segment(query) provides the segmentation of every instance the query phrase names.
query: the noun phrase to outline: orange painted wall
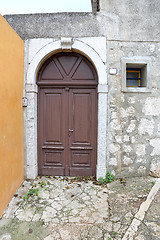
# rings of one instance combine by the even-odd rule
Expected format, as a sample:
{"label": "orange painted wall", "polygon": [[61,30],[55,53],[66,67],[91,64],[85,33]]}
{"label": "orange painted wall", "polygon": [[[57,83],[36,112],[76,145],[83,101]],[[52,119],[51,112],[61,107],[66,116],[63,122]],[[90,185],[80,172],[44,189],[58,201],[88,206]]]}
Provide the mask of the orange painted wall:
{"label": "orange painted wall", "polygon": [[11,199],[13,195],[22,182],[24,177],[23,168],[24,167],[23,160],[23,110],[22,105],[23,83],[23,69],[24,47],[23,41],[9,25],[4,18],[0,14],[0,218]]}

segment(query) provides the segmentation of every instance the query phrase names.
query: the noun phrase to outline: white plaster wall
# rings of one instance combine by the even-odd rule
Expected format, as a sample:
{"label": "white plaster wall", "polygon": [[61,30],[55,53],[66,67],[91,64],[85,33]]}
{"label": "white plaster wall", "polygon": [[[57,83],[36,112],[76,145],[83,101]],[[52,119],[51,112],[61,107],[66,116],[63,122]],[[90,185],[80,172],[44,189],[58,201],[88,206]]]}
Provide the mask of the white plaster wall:
{"label": "white plaster wall", "polygon": [[[49,56],[59,51],[64,50],[61,39],[32,39],[25,41],[25,63],[24,86],[25,90],[24,95],[28,100],[28,106],[24,108],[24,134],[25,162],[25,177],[27,178],[34,179],[37,175],[38,171],[37,162],[37,90],[36,79],[39,67]],[[70,47],[73,51],[77,51],[89,58],[92,63],[97,71],[98,77],[98,125],[97,158],[97,179],[101,176],[104,177],[106,173],[107,151],[107,108],[108,90],[106,68],[106,37],[86,37],[84,38],[80,38],[68,40],[66,39],[66,47]],[[68,42],[71,46],[67,46]]]}

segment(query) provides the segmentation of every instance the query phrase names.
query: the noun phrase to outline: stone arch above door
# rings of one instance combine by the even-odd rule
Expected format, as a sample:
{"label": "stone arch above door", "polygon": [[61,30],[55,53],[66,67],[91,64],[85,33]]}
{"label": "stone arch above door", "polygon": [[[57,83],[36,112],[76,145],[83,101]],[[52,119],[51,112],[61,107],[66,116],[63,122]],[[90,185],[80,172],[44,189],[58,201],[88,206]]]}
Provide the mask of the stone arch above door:
{"label": "stone arch above door", "polygon": [[[36,80],[37,73],[42,63],[51,55],[56,53],[57,52],[65,51],[65,46],[64,46],[62,50],[62,47],[60,39],[59,41],[54,41],[44,45],[41,49],[34,54],[33,58],[29,60],[29,65],[27,73],[27,83],[30,84],[35,84]],[[98,83],[101,85],[107,85],[107,80],[106,67],[103,61],[105,60],[103,55],[103,58],[91,47],[87,44],[80,40],[75,39],[74,41],[73,39],[73,44],[71,45],[71,49],[66,49],[68,51],[75,51],[79,52],[83,55],[84,54],[93,64],[94,65],[98,75]],[[91,43],[94,40],[92,39]],[[106,51],[106,48],[103,50]]]}
{"label": "stone arch above door", "polygon": [[37,74],[39,69],[42,64],[47,58],[55,53],[63,51],[73,51],[78,52],[87,57],[91,62],[94,66],[97,72],[98,78],[98,129],[97,152],[97,179],[101,176],[104,177],[106,172],[107,158],[107,93],[108,93],[107,76],[105,62],[106,45],[105,38],[103,37],[101,38],[97,38],[67,39],[66,40],[62,39],[57,41],[49,39],[30,40],[28,51],[26,50],[25,56],[25,60],[27,68],[24,80],[25,90],[24,97],[28,98],[28,106],[24,110],[24,128],[25,164],[25,176],[28,178],[34,178],[38,175],[37,168],[37,102],[37,87],[36,82]]}

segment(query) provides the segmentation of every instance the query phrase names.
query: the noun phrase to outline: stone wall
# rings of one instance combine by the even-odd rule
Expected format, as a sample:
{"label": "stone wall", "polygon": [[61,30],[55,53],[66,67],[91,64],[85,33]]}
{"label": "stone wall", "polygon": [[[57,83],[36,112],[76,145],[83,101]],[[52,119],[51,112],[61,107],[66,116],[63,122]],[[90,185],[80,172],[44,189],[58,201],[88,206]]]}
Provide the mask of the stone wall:
{"label": "stone wall", "polygon": [[[100,12],[96,13],[67,13],[45,14],[17,15],[11,15],[5,16],[6,19],[16,32],[25,40],[37,38],[39,39],[54,38],[60,39],[61,37],[86,38],[86,43],[90,44],[89,38],[94,37],[106,37],[106,43],[107,49],[105,54],[107,60],[103,62],[106,67],[106,71],[108,78],[108,107],[107,134],[106,138],[107,142],[107,170],[110,170],[118,176],[145,175],[151,173],[156,176],[160,176],[160,88],[160,70],[160,19],[159,14],[160,4],[159,0],[142,0],[137,3],[133,0],[122,1],[120,0],[100,0]],[[123,78],[121,61],[123,57],[150,57],[152,64],[152,71],[150,70],[152,85],[152,91],[145,92],[122,92],[122,82]],[[116,69],[116,74],[110,74],[110,69]],[[102,53],[101,43],[98,50]]]}
{"label": "stone wall", "polygon": [[[110,18],[111,26],[107,30],[107,64],[109,91],[108,106],[108,146],[108,168],[117,174],[123,176],[140,175],[151,174],[156,176],[160,176],[160,153],[159,149],[160,137],[160,107],[159,103],[160,99],[159,81],[160,75],[160,32],[158,27],[160,22],[159,11],[160,3],[158,0],[150,1],[143,0],[137,3],[133,0],[123,1],[117,0],[111,1],[101,0],[100,5],[101,13],[105,22]],[[152,70],[151,74],[152,88],[151,92],[139,93],[141,92],[135,92],[131,93],[122,91],[122,78],[123,80],[121,60],[124,57],[134,57],[150,57],[152,62]],[[109,75],[109,68],[117,68],[117,75]]]}
{"label": "stone wall", "polygon": [[52,14],[41,14],[9,15],[4,16],[13,29],[19,34],[22,39],[45,38],[56,38],[63,37],[87,37],[91,36],[98,37],[104,35],[103,27],[101,24],[101,19],[97,15],[90,13],[54,13]]}
{"label": "stone wall", "polygon": [[[153,172],[158,166],[158,162],[160,162],[160,153],[159,149],[160,143],[160,93],[159,89],[160,85],[159,81],[160,73],[159,71],[160,67],[160,43],[156,42],[134,42],[112,41],[107,41],[107,47],[108,55],[107,68],[117,68],[117,75],[112,75],[108,74],[109,94],[109,112],[108,127],[109,131],[108,136],[108,167],[123,176],[130,175],[134,175],[149,174],[150,168]],[[150,56],[152,60],[152,71],[151,75],[152,81],[152,88],[151,92],[144,92],[146,93],[136,92],[130,93],[121,91],[122,76],[121,65],[121,58],[124,56]]]}
{"label": "stone wall", "polygon": [[[131,41],[160,41],[160,32],[158,29],[160,25],[160,21],[159,12],[160,4],[159,0],[152,0],[154,1],[146,0],[136,1],[132,0],[128,0],[124,1],[120,0],[100,0],[100,15],[103,16],[103,21],[107,27],[107,23],[108,21],[107,35],[108,39],[120,40]],[[115,29],[117,34],[115,37],[113,34]]]}
{"label": "stone wall", "polygon": [[95,13],[59,13],[37,14],[30,14],[8,15],[3,16],[9,23],[12,27],[23,39],[36,38],[53,38],[63,36],[81,37],[94,36],[107,36],[108,41],[109,40],[140,41],[160,41],[160,32],[158,29],[160,25],[160,21],[159,12],[160,4],[159,0],[142,0],[137,3],[133,0],[128,0],[124,1],[118,0],[99,0],[100,8],[100,12]]}

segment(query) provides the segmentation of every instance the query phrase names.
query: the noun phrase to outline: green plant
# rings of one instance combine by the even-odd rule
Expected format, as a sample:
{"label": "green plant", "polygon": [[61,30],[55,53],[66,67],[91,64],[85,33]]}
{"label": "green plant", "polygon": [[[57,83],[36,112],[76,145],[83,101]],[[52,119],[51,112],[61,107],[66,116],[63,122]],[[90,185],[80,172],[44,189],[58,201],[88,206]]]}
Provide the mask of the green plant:
{"label": "green plant", "polygon": [[146,189],[146,192],[149,193],[150,191],[150,189]]}
{"label": "green plant", "polygon": [[112,172],[107,171],[106,176],[105,178],[101,177],[98,179],[102,185],[109,183],[112,183],[110,182],[114,181],[114,176],[110,173]]}
{"label": "green plant", "polygon": [[23,199],[26,200],[31,196],[38,196],[39,195],[38,191],[39,193],[39,189],[37,188],[32,188],[28,190],[28,193],[24,195]]}
{"label": "green plant", "polygon": [[42,186],[46,186],[46,182],[43,181],[39,183],[42,188],[44,187]]}
{"label": "green plant", "polygon": [[76,180],[80,179],[77,177],[72,178],[75,180]]}
{"label": "green plant", "polygon": [[155,185],[155,181],[153,181],[152,184],[153,187]]}

